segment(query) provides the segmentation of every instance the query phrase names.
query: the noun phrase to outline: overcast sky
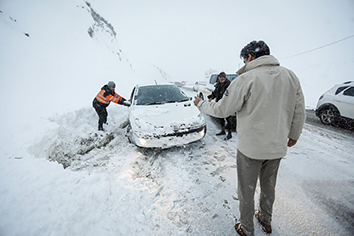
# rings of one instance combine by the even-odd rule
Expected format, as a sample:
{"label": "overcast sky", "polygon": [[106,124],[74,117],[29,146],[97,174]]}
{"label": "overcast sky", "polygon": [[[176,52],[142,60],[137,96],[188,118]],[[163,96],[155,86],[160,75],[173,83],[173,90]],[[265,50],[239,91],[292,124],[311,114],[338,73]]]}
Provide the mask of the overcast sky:
{"label": "overcast sky", "polygon": [[[0,50],[5,56],[0,58],[0,74],[3,91],[1,95],[5,98],[12,96],[15,88],[23,96],[45,104],[29,107],[28,109],[47,107],[58,110],[49,104],[60,103],[62,107],[90,105],[91,100],[99,86],[111,79],[120,83],[120,93],[129,97],[132,86],[143,80],[152,83],[156,77],[160,76],[156,66],[166,72],[172,81],[185,80],[189,82],[205,80],[205,72],[210,69],[234,74],[243,63],[239,57],[240,50],[252,40],[263,40],[270,46],[271,54],[279,59],[281,64],[294,71],[301,81],[307,105],[314,108],[320,95],[336,84],[353,79],[354,69],[354,37],[347,38],[354,35],[354,0],[348,0],[241,0],[129,0],[89,0],[91,7],[114,27],[120,47],[135,71],[133,75],[124,71],[124,63],[111,58],[113,54],[104,47],[100,47],[104,42],[91,39],[86,31],[93,23],[90,12],[82,6],[86,6],[84,0],[47,1],[43,0],[28,1],[22,0],[0,0],[1,19]],[[74,100],[62,92],[79,88],[84,92]],[[330,45],[292,58],[291,56],[321,47],[326,45]],[[21,105],[24,99],[20,96],[15,97]],[[52,97],[46,101],[36,97]],[[27,37],[21,32],[29,32],[31,36]],[[127,81],[126,87],[122,88],[122,82]],[[19,107],[8,105],[12,110]],[[49,84],[53,90],[46,89]],[[9,17],[16,19],[15,23]],[[131,66],[125,66],[129,71]]]}
{"label": "overcast sky", "polygon": [[[240,50],[250,41],[263,39],[269,46],[272,54],[281,59],[322,46],[347,37],[354,34],[354,1],[350,0],[290,0],[251,1],[229,0],[214,1],[210,0],[183,1],[168,1],[164,0],[150,1],[132,1],[98,0],[91,0],[92,7],[102,13],[114,26],[118,34],[117,36],[132,63],[153,63],[164,69],[173,78],[183,76],[195,78],[202,76],[206,69],[224,70],[229,73],[234,72],[243,64],[239,57]],[[300,68],[308,64],[307,58],[312,58],[308,61],[324,59],[323,57],[328,57],[332,60],[340,60],[339,51],[350,51],[344,55],[344,59],[353,61],[353,49],[347,46],[354,44],[354,37],[334,45],[317,51],[281,61],[280,63],[290,67],[300,64]],[[303,65],[298,61],[304,61]],[[323,62],[328,64],[327,59]]]}

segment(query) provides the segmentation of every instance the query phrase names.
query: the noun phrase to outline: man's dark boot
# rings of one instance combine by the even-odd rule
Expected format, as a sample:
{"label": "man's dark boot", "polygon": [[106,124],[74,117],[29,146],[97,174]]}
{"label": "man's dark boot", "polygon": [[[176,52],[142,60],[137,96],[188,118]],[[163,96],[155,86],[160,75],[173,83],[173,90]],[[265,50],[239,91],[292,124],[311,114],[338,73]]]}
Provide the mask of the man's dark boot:
{"label": "man's dark boot", "polygon": [[271,225],[268,225],[263,222],[260,217],[260,211],[257,211],[255,214],[256,219],[258,220],[262,227],[262,230],[268,234],[269,234],[272,232],[272,228]]}
{"label": "man's dark boot", "polygon": [[103,126],[103,124],[100,124],[98,127],[98,131],[104,131]]}
{"label": "man's dark boot", "polygon": [[231,139],[232,138],[232,134],[230,130],[229,130],[227,135],[224,139],[225,141]]}
{"label": "man's dark boot", "polygon": [[221,131],[222,132],[220,132],[216,134],[217,136],[221,135],[225,135],[226,134],[225,129],[225,127],[223,127]]}

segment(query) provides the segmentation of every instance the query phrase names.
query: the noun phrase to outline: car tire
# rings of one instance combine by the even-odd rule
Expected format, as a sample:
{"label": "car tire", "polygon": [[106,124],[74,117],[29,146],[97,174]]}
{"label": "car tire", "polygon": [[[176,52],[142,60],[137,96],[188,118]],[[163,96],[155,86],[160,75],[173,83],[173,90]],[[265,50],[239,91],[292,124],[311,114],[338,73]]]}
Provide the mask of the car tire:
{"label": "car tire", "polygon": [[334,107],[333,107],[329,106],[331,107],[326,107],[320,110],[319,115],[320,120],[323,124],[328,125],[334,125],[337,120],[338,120],[339,116],[339,111]]}
{"label": "car tire", "polygon": [[348,129],[354,131],[354,120],[353,119],[349,119],[347,125]]}
{"label": "car tire", "polygon": [[131,125],[129,124],[127,128],[127,136],[126,134],[127,137],[129,142],[132,143],[133,143],[131,137],[132,133],[131,135],[132,131],[131,133]]}

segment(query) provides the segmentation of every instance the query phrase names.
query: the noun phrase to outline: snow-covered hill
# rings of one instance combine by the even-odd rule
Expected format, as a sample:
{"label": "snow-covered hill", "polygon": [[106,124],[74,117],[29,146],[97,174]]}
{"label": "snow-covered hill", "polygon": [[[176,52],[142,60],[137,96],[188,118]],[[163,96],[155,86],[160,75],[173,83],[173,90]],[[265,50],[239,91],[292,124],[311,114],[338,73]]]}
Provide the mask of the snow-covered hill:
{"label": "snow-covered hill", "polygon": [[126,54],[119,44],[117,34],[112,26],[91,7],[89,3],[82,1],[63,1],[56,3],[41,1],[34,2],[12,1],[6,1],[1,4],[0,22],[1,38],[1,66],[0,75],[1,79],[2,101],[11,96],[13,102],[4,104],[7,110],[14,112],[20,110],[22,114],[46,115],[71,109],[77,109],[89,105],[96,91],[110,79],[120,84],[123,95],[128,97],[130,88],[134,85],[130,77],[135,76]]}

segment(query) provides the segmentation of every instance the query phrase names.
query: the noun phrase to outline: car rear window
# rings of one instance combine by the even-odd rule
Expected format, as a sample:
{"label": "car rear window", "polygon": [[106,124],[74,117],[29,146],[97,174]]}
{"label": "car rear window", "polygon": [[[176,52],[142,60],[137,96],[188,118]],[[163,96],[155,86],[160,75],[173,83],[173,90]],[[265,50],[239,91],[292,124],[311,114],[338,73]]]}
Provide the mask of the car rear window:
{"label": "car rear window", "polygon": [[344,87],[340,87],[336,90],[335,95],[339,94],[341,92],[345,89],[349,87],[350,86],[342,86]]}
{"label": "car rear window", "polygon": [[212,75],[210,78],[209,82],[210,84],[214,84],[218,81],[217,80],[218,75]]}
{"label": "car rear window", "polygon": [[354,87],[350,87],[350,88],[345,91],[344,91],[343,95],[352,96],[354,96]]}
{"label": "car rear window", "polygon": [[[214,74],[216,75],[211,75],[209,82],[210,84],[214,84],[217,83],[218,79],[218,75]],[[230,82],[237,78],[238,75],[236,74],[227,74],[226,76],[227,78]]]}
{"label": "car rear window", "polygon": [[232,81],[237,78],[238,75],[236,74],[232,75],[227,75],[227,79],[231,81]]}

